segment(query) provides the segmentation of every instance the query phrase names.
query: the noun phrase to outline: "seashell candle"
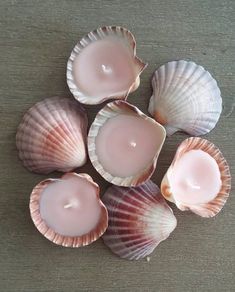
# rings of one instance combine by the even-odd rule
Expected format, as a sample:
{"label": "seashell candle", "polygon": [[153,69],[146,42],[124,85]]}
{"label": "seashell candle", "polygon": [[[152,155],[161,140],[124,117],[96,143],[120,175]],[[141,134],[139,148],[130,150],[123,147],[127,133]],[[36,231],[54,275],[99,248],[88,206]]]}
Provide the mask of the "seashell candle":
{"label": "seashell candle", "polygon": [[56,244],[68,247],[78,247],[87,245],[98,239],[103,234],[107,227],[108,219],[107,210],[99,198],[99,187],[92,179],[89,175],[85,174],[67,173],[60,179],[47,179],[39,183],[33,190],[30,199],[30,211],[32,219],[39,232],[41,233],[48,239]]}
{"label": "seashell candle", "polygon": [[85,164],[87,157],[86,145],[87,133],[87,126],[88,122],[86,113],[82,106],[73,99],[67,98],[51,97],[37,103],[31,108],[27,112],[24,116],[18,128],[16,138],[16,144],[19,151],[19,156],[25,167],[31,171],[45,174],[57,170],[67,172]]}
{"label": "seashell candle", "polygon": [[106,105],[97,115],[89,131],[88,138],[88,151],[91,162],[97,171],[108,181],[116,185],[125,186],[135,186],[141,184],[150,178],[156,167],[158,156],[164,142],[166,134],[164,128],[152,119],[147,116],[134,106],[124,101],[114,101]]}
{"label": "seashell candle", "polygon": [[189,210],[203,217],[213,217],[222,209],[229,195],[231,187],[231,177],[228,164],[227,163],[219,149],[212,143],[204,139],[192,137],[183,141],[180,145],[177,151],[174,159],[166,174],[165,175],[161,184],[161,191],[164,197],[168,200],[175,203],[180,210]]}
{"label": "seashell candle", "polygon": [[136,55],[136,43],[134,37],[130,31],[124,28],[117,26],[105,26],[91,32],[78,43],[73,50],[67,64],[67,82],[71,92],[78,101],[85,104],[98,104],[108,99],[125,99],[129,93],[137,89],[140,81],[139,76],[146,66]]}
{"label": "seashell candle", "polygon": [[171,209],[162,196],[159,189],[156,184],[155,184],[150,180],[140,186],[128,188],[113,186],[107,190],[102,199],[108,210],[109,218],[109,225],[103,237],[104,243],[118,256],[131,260],[137,260],[142,258],[151,254],[161,241],[165,240],[176,227],[177,221]]}
{"label": "seashell candle", "polygon": [[222,109],[222,101],[219,88],[215,79],[203,67],[191,62],[181,60],[179,61],[172,61],[160,67],[154,74],[152,80],[153,94],[151,98],[150,97],[149,109],[150,114],[160,123],[166,128],[167,135],[169,136],[178,131],[182,131],[194,136],[203,135],[211,131],[215,126],[220,116]]}

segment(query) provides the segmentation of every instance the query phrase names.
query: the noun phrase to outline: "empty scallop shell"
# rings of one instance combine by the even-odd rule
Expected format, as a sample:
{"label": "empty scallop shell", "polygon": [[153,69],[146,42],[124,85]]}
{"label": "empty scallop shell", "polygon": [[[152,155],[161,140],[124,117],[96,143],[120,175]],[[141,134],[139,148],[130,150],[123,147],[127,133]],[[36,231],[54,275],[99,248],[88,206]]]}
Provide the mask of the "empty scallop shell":
{"label": "empty scallop shell", "polygon": [[[203,217],[212,217],[219,213],[222,208],[226,202],[231,188],[231,177],[229,168],[228,164],[219,149],[212,143],[207,140],[196,137],[192,137],[183,141],[178,148],[175,156],[173,161],[171,165],[167,171],[162,181],[161,186],[161,191],[164,197],[168,200],[176,204],[179,209],[183,211],[190,210],[196,214]],[[191,205],[181,202],[175,198],[173,190],[171,180],[174,175],[175,167],[181,156],[191,150],[201,150],[205,152],[210,155],[214,159],[218,166],[221,176],[220,178],[221,182],[221,186],[220,190],[217,195],[214,199],[208,202],[199,204],[193,204]]]}
{"label": "empty scallop shell", "polygon": [[195,136],[206,134],[214,128],[220,116],[222,109],[222,102],[220,90],[215,79],[203,67],[191,62],[181,60],[179,61],[172,61],[160,67],[155,73],[152,80],[153,94],[150,100],[149,107],[150,114],[160,123],[165,126],[167,135],[171,135],[178,131],[182,131]]}
{"label": "empty scallop shell", "polygon": [[[132,33],[128,30],[122,27],[118,26],[106,26],[97,29],[91,32],[87,35],[82,38],[76,45],[73,50],[69,58],[67,65],[67,82],[70,90],[76,99],[80,102],[84,104],[98,104],[103,102],[108,99],[126,99],[129,93],[134,91],[138,88],[140,81],[140,75],[147,65],[140,60],[136,55],[136,42],[134,37]],[[128,49],[128,53],[130,60],[130,64],[132,64],[134,72],[133,76],[133,80],[124,90],[117,92],[113,92],[108,95],[104,94],[104,95],[91,96],[82,89],[80,87],[77,83],[74,76],[74,66],[75,58],[81,53],[84,48],[97,41],[104,40],[115,40],[121,43],[124,47]]]}
{"label": "empty scallop shell", "polygon": [[[31,194],[30,199],[30,205],[29,203],[31,217],[38,231],[48,239],[56,244],[61,245],[67,247],[77,247],[84,246],[88,245],[98,239],[105,231],[107,227],[108,223],[108,213],[106,208],[100,199],[99,194],[100,190],[99,187],[92,179],[88,174],[83,173],[79,174],[75,173],[67,173],[60,179],[47,179],[41,182],[35,186]],[[80,236],[64,236],[55,232],[52,228],[48,227],[46,223],[42,218],[40,212],[40,198],[42,193],[49,185],[57,182],[72,176],[77,177],[87,180],[95,189],[97,195],[97,199],[100,205],[101,211],[100,219],[96,227],[88,233]]]}
{"label": "empty scallop shell", "polygon": [[[90,160],[94,167],[101,176],[109,182],[116,185],[123,186],[136,186],[141,184],[148,180],[152,175],[156,168],[157,162],[158,157],[166,137],[165,129],[158,123],[153,119],[147,116],[136,107],[124,101],[119,100],[108,103],[103,109],[101,109],[98,113],[95,119],[90,128],[88,136],[88,152]],[[159,137],[160,141],[158,149],[156,149],[156,153],[151,163],[144,169],[139,173],[131,176],[123,177],[118,177],[106,171],[100,162],[97,155],[96,150],[96,143],[95,145],[96,138],[101,127],[110,119],[121,114],[126,115],[137,116],[150,122],[153,123],[156,128],[159,132]],[[125,159],[125,156],[122,157]]]}
{"label": "empty scallop shell", "polygon": [[45,99],[37,103],[26,112],[18,128],[16,138],[16,144],[19,151],[19,156],[25,167],[31,171],[39,173],[48,173],[57,170],[64,172],[70,171],[82,165],[86,162],[87,156],[86,144],[87,126],[88,122],[85,110],[74,99],[54,97]]}
{"label": "empty scallop shell", "polygon": [[109,218],[109,224],[107,229],[103,236],[104,243],[111,249],[111,251],[120,257],[132,260],[138,260],[151,254],[161,241],[165,240],[175,228],[177,224],[177,221],[171,209],[162,196],[159,189],[151,180],[137,187],[133,187],[129,188],[113,186],[107,190],[102,199],[108,210]]}

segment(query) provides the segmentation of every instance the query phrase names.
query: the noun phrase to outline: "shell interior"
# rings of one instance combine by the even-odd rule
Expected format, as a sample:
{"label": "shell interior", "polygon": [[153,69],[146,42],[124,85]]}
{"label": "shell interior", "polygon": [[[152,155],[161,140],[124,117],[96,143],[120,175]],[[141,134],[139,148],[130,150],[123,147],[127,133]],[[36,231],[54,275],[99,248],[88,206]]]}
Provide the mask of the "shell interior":
{"label": "shell interior", "polygon": [[[228,198],[231,187],[231,176],[228,164],[219,149],[212,143],[207,140],[196,137],[192,137],[183,141],[179,146],[173,161],[167,172],[164,177],[161,184],[161,191],[164,197],[168,200],[172,202],[176,203],[177,207],[182,210],[190,210],[195,213],[203,217],[212,217],[219,213],[222,208],[226,202]],[[174,166],[177,161],[181,158],[183,154],[191,150],[197,150],[197,149],[201,150],[207,153],[212,157],[213,157],[218,165],[221,176],[221,188],[219,192],[215,198],[209,202],[205,203],[190,205],[186,205],[181,202],[177,201],[174,196],[174,192],[171,186],[171,176],[174,175]]]}
{"label": "shell interior", "polygon": [[44,189],[48,187],[51,184],[64,178],[59,179],[47,179],[43,181],[36,185],[31,194],[30,199],[30,203],[29,205],[31,217],[35,225],[39,232],[43,235],[49,240],[56,244],[61,245],[67,247],[77,247],[84,246],[88,245],[99,238],[105,231],[107,227],[108,223],[108,215],[106,207],[104,206],[99,197],[99,187],[92,179],[89,175],[86,174],[68,173],[63,177],[68,176],[76,176],[87,180],[93,185],[96,190],[97,196],[97,200],[99,200],[100,205],[101,209],[101,213],[100,220],[96,227],[87,234],[80,236],[64,236],[55,232],[54,230],[47,226],[46,222],[42,218],[40,212],[40,197]]}
{"label": "shell interior", "polygon": [[[156,167],[158,156],[160,152],[166,136],[164,127],[163,127],[152,119],[147,116],[143,113],[136,107],[124,101],[119,100],[107,104],[97,115],[95,119],[90,128],[88,136],[88,153],[91,161],[93,165],[102,177],[113,184],[121,186],[135,186],[139,185],[143,183],[150,178],[154,171]],[[131,115],[138,116],[151,122],[158,127],[161,131],[161,137],[159,137],[162,141],[160,147],[156,150],[156,154],[150,166],[149,165],[139,174],[123,178],[124,177],[117,177],[106,171],[100,163],[96,153],[96,147],[95,140],[99,131],[102,126],[107,120],[120,114],[126,114]]]}
{"label": "shell interior", "polygon": [[[136,44],[135,39],[131,32],[123,27],[117,26],[105,26],[91,32],[86,36],[82,38],[80,42],[77,43],[72,52],[69,58],[67,65],[67,82],[70,90],[76,99],[80,102],[86,104],[98,104],[103,102],[108,99],[126,99],[129,93],[137,89],[140,81],[139,78],[140,75],[147,65],[140,60],[136,55]],[[104,39],[109,39],[114,38],[122,42],[129,51],[131,55],[136,77],[131,86],[122,92],[115,92],[108,96],[94,96],[90,97],[79,88],[75,81],[73,71],[74,65],[74,61],[77,55],[79,55],[83,49],[93,42]]]}

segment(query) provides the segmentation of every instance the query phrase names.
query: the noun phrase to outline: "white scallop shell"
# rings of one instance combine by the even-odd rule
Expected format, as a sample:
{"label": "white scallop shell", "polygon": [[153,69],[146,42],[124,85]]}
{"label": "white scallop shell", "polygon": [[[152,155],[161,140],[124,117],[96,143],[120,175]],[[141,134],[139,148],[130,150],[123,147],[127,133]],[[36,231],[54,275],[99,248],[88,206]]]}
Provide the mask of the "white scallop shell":
{"label": "white scallop shell", "polygon": [[179,60],[181,61],[173,61],[161,66],[154,74],[152,81],[153,93],[149,105],[149,112],[157,121],[164,125],[169,136],[178,131],[183,131],[194,136],[203,135],[211,131],[215,126],[220,116],[222,109],[222,101],[220,91],[216,81],[207,70],[191,61]]}
{"label": "white scallop shell", "polygon": [[[116,100],[105,105],[105,107],[99,111],[97,115],[90,128],[88,135],[88,153],[92,164],[99,174],[106,180],[111,183],[116,185],[129,187],[130,186],[136,186],[141,184],[148,180],[152,175],[156,168],[157,164],[158,157],[165,140],[166,135],[164,127],[163,127],[153,119],[147,116],[136,107],[132,105],[125,101],[120,100]],[[105,124],[107,120],[116,116],[122,114],[136,116],[149,121],[155,125],[155,127],[159,129],[159,139],[161,143],[158,149],[156,149],[156,153],[153,159],[151,164],[146,166],[140,173],[130,176],[124,178],[115,176],[104,169],[97,156],[96,151],[96,147],[95,140],[100,128]],[[125,159],[125,156],[122,158]]]}
{"label": "white scallop shell", "polygon": [[155,184],[150,180],[140,186],[128,188],[113,186],[108,189],[102,199],[108,210],[109,218],[109,225],[103,237],[104,242],[111,250],[114,253],[120,257],[132,260],[137,260],[142,258],[151,254],[161,241],[165,240],[175,228],[177,224],[177,221],[171,209],[162,196],[159,189],[156,184]]}
{"label": "white scallop shell", "polygon": [[[190,210],[196,214],[202,217],[212,217],[219,213],[228,199],[231,188],[231,176],[228,163],[227,162],[220,151],[214,144],[207,140],[197,137],[191,137],[183,141],[178,148],[173,161],[166,173],[162,181],[161,186],[161,191],[163,196],[168,200],[176,204],[179,209],[183,211]],[[221,175],[221,180],[222,184],[219,192],[215,198],[211,201],[206,203],[191,205],[187,205],[179,201],[174,198],[174,192],[171,186],[171,178],[174,174],[174,167],[176,163],[181,157],[185,153],[191,150],[197,150],[197,149],[201,150],[207,153],[214,158],[219,168]]]}
{"label": "white scallop shell", "polygon": [[18,128],[16,138],[16,144],[19,151],[19,156],[25,167],[31,171],[39,173],[48,173],[57,170],[67,172],[81,166],[86,162],[87,156],[86,144],[87,126],[87,116],[85,110],[74,99],[66,98],[52,97],[39,102],[29,109],[24,116]]}
{"label": "white scallop shell", "polygon": [[[90,32],[79,41],[74,48],[69,58],[67,65],[67,83],[70,90],[74,97],[80,102],[84,104],[98,104],[103,102],[108,99],[126,99],[129,93],[134,91],[138,88],[140,81],[140,75],[145,68],[146,68],[147,64],[143,62],[136,55],[136,42],[134,37],[132,33],[128,30],[122,27],[118,26],[105,26]],[[114,92],[109,96],[88,96],[79,88],[74,79],[73,68],[75,57],[80,54],[82,50],[90,44],[98,40],[105,39],[108,38],[115,38],[122,42],[126,46],[130,52],[130,56],[132,56],[132,61],[135,68],[135,79],[129,88],[122,92]]]}

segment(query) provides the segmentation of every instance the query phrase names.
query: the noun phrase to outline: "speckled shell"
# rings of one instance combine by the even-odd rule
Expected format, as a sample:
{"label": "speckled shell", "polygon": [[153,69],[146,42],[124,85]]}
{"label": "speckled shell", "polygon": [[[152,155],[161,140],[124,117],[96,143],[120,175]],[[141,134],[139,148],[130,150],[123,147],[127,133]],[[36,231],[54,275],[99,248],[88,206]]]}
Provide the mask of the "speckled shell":
{"label": "speckled shell", "polygon": [[26,168],[33,172],[46,174],[56,170],[67,172],[81,166],[86,162],[87,158],[86,142],[87,138],[87,116],[85,111],[78,102],[73,99],[67,98],[52,97],[39,102],[29,109],[24,116],[18,128],[16,138],[16,144],[19,151],[19,156]]}
{"label": "speckled shell", "polygon": [[211,131],[215,126],[220,116],[222,109],[222,102],[220,90],[215,79],[203,67],[191,62],[181,60],[179,61],[173,61],[161,66],[154,74],[152,80],[153,94],[151,98],[150,97],[149,109],[150,114],[160,123],[165,126],[168,137],[178,131],[182,131],[195,136],[203,135]]}
{"label": "speckled shell", "polygon": [[[108,214],[106,208],[101,201],[99,195],[100,190],[99,187],[92,179],[88,174],[67,173],[60,179],[47,179],[43,181],[36,185],[31,194],[30,199],[30,203],[29,205],[31,217],[35,225],[39,232],[49,240],[56,244],[61,245],[67,247],[79,247],[88,245],[98,239],[105,231],[108,225]],[[97,200],[99,201],[101,208],[101,213],[100,220],[95,229],[88,233],[81,236],[74,237],[68,236],[64,236],[57,233],[49,227],[47,226],[45,222],[42,218],[40,214],[40,197],[44,189],[45,189],[51,184],[62,179],[68,176],[76,176],[82,178],[89,181],[93,185],[96,190],[97,196]]]}
{"label": "speckled shell", "polygon": [[[156,168],[157,160],[166,136],[165,129],[158,123],[149,117],[147,116],[136,107],[124,101],[118,100],[120,101],[116,101],[108,103],[103,109],[99,111],[95,119],[90,128],[88,136],[88,152],[91,162],[97,171],[104,179],[113,184],[121,186],[136,186],[141,184],[148,180],[152,175]],[[125,114],[137,116],[150,121],[160,128],[162,133],[162,141],[161,145],[157,151],[151,165],[150,165],[140,173],[136,175],[123,178],[114,176],[106,171],[100,163],[96,154],[96,149],[95,140],[99,130],[105,122],[109,119],[114,117],[120,114]]]}
{"label": "speckled shell", "polygon": [[130,260],[137,260],[142,258],[151,254],[161,241],[165,240],[175,228],[177,224],[177,221],[171,209],[162,196],[158,187],[151,180],[142,185],[134,188],[128,188],[113,186],[108,189],[102,199],[108,210],[109,218],[109,225],[103,237],[104,242],[111,250],[114,253],[120,257]]}
{"label": "speckled shell", "polygon": [[[67,83],[71,92],[75,98],[80,102],[84,104],[98,104],[103,102],[109,99],[126,99],[129,93],[134,91],[138,88],[140,81],[140,75],[147,65],[147,64],[142,62],[136,55],[136,42],[134,37],[132,33],[128,30],[122,27],[118,26],[106,26],[97,29],[91,32],[87,35],[82,38],[76,45],[73,50],[69,58],[67,65]],[[128,49],[133,57],[133,63],[136,69],[136,78],[129,88],[124,91],[120,93],[113,92],[110,96],[103,96],[91,97],[84,93],[82,91],[77,85],[74,79],[73,72],[73,66],[75,58],[81,51],[91,43],[102,39],[106,39],[108,38],[116,38],[120,40]]]}
{"label": "speckled shell", "polygon": [[[162,181],[161,186],[161,191],[164,197],[168,200],[176,204],[179,209],[183,211],[190,210],[196,214],[202,217],[212,217],[219,213],[222,208],[226,202],[228,198],[231,187],[231,177],[229,168],[228,164],[219,149],[212,143],[207,140],[196,137],[192,137],[183,141],[178,148],[176,154],[172,163],[165,175]],[[215,198],[211,201],[207,203],[192,205],[185,205],[180,202],[175,200],[173,191],[171,188],[171,177],[174,172],[174,166],[183,154],[191,150],[195,150],[199,149],[207,153],[213,157],[217,163],[221,174],[221,179],[222,183],[221,188],[219,192]]]}

